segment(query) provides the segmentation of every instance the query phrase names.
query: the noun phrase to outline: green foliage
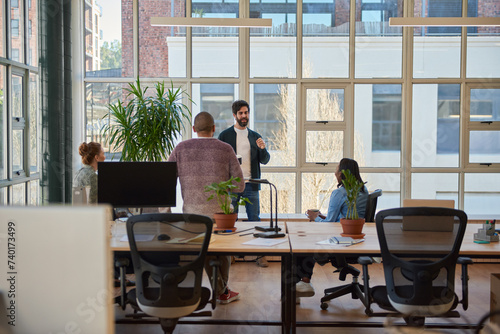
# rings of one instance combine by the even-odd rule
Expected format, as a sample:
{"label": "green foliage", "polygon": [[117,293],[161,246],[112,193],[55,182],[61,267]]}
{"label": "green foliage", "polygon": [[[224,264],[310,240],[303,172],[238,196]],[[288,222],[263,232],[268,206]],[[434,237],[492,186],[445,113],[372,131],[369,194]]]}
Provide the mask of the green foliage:
{"label": "green foliage", "polygon": [[193,11],[193,13],[192,17],[197,17],[201,18],[204,17],[205,13],[204,9],[200,8],[202,9],[195,8]]}
{"label": "green foliage", "polygon": [[356,206],[357,200],[358,195],[364,184],[358,180],[356,178],[349,169],[345,169],[341,171],[345,178],[341,181],[347,193],[346,203],[348,207],[347,211],[346,218],[354,220],[359,218]]}
{"label": "green foliage", "polygon": [[175,139],[180,136],[184,127],[183,120],[191,122],[191,113],[187,106],[181,102],[184,95],[192,102],[188,94],[179,88],[175,90],[172,82],[171,88],[165,89],[165,82],[155,83],[156,95],[147,97],[146,94],[147,88],[142,89],[138,78],[134,84],[130,83],[127,91],[132,98],[125,106],[119,99],[117,104],[107,106],[110,112],[102,118],[106,119],[110,116],[110,123],[103,126],[102,131],[105,136],[109,136],[107,142],[114,147],[122,151],[121,161],[161,161],[166,160],[174,148]]}
{"label": "green foliage", "polygon": [[[219,206],[224,214],[230,214],[234,211],[231,207],[232,198],[236,198],[238,196],[230,191],[238,187],[236,185],[232,184],[233,180],[239,183],[241,179],[238,177],[231,177],[229,180],[218,183],[213,183],[204,187],[206,192],[215,192],[206,200],[209,201],[215,198],[217,201]],[[244,205],[246,203],[253,204],[246,198],[242,196],[236,205]]]}
{"label": "green foliage", "polygon": [[115,40],[110,43],[109,44],[106,40],[100,48],[101,66],[101,70],[108,69],[116,69],[122,67],[122,49],[120,41]]}

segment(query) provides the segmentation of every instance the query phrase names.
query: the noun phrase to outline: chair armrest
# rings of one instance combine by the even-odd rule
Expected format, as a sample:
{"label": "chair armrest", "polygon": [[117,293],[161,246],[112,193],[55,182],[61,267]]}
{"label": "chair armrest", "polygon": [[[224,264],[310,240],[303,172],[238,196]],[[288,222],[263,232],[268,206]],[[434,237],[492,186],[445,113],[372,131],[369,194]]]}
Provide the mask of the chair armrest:
{"label": "chair armrest", "polygon": [[218,268],[219,268],[221,264],[219,260],[213,259],[209,261],[209,264],[212,268],[213,272],[211,285],[212,287],[212,299],[211,301],[212,309],[215,309],[217,301],[218,293],[217,289],[218,273]]}
{"label": "chair armrest", "polygon": [[473,260],[471,258],[467,257],[460,257],[457,259],[457,263],[460,264],[464,264],[468,265],[469,264],[473,264]]}
{"label": "chair armrest", "polygon": [[371,257],[365,256],[360,256],[358,259],[358,263],[362,265],[368,265],[373,263],[373,261]]}
{"label": "chair armrest", "polygon": [[460,257],[457,259],[457,263],[462,265],[462,271],[461,275],[462,285],[462,300],[459,302],[461,303],[464,310],[468,310],[468,282],[469,278],[468,274],[468,270],[467,266],[473,263],[472,259],[467,257]]}
{"label": "chair armrest", "polygon": [[120,272],[120,306],[124,311],[126,307],[126,282],[125,269],[128,265],[129,267],[130,262],[128,258],[117,258],[115,261],[115,267],[118,267]]}
{"label": "chair armrest", "polygon": [[372,302],[371,292],[370,289],[369,284],[369,280],[368,265],[371,265],[373,263],[373,259],[371,257],[367,256],[360,256],[358,259],[358,263],[362,265],[363,292],[364,296],[363,297],[364,300],[363,303],[365,306],[365,314],[369,315],[373,312],[370,306]]}

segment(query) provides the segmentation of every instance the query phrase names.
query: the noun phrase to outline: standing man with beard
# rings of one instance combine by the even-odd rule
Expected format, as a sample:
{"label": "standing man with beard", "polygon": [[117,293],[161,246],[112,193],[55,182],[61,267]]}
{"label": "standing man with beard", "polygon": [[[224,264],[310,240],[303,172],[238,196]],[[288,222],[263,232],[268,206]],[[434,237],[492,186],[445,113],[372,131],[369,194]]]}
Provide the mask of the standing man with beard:
{"label": "standing man with beard", "polygon": [[[267,164],[270,159],[270,155],[260,134],[248,128],[249,116],[250,111],[248,102],[242,100],[237,100],[232,105],[232,111],[236,124],[221,132],[218,139],[231,145],[236,154],[242,156],[242,161],[241,166],[245,180],[250,178],[259,179],[261,176],[260,164]],[[249,221],[260,221],[260,211],[259,196],[260,184],[255,184],[247,182],[243,193],[237,193],[238,197],[233,199],[234,212],[238,212],[237,202],[241,196],[247,197],[252,204],[247,203],[245,204],[247,215]],[[257,265],[264,267],[268,266],[266,259],[263,257],[257,259]]]}

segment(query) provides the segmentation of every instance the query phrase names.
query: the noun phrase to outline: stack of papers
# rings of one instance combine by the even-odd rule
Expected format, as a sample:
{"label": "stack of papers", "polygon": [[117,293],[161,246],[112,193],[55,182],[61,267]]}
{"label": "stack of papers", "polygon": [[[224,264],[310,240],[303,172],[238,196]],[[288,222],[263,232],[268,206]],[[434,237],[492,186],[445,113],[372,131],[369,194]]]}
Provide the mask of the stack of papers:
{"label": "stack of papers", "polygon": [[[201,233],[201,234],[195,236],[191,238],[175,238],[165,242],[165,243],[172,244],[195,244],[199,245],[203,244],[203,242],[205,238],[205,233]],[[210,242],[211,242],[215,239],[213,236],[210,238]]]}
{"label": "stack of papers", "polygon": [[[144,242],[151,241],[153,240],[155,235],[154,234],[150,235],[144,234],[136,234],[135,237],[135,241],[138,242]],[[120,240],[122,242],[128,242],[128,235],[125,234]]]}
{"label": "stack of papers", "polygon": [[320,241],[315,244],[324,245],[331,245],[348,246],[363,242],[366,240],[364,239],[355,239],[348,237],[333,237],[326,240]]}
{"label": "stack of papers", "polygon": [[287,241],[287,239],[285,238],[276,239],[272,238],[266,239],[268,238],[256,238],[252,240],[242,243],[242,244],[258,246],[266,246],[270,247]]}

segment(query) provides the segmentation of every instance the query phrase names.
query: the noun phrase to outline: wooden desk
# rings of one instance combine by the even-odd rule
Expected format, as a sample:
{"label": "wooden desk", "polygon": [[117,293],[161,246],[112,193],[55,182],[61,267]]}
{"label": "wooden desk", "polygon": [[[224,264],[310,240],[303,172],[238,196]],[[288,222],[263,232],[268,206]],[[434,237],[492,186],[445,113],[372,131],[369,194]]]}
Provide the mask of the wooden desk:
{"label": "wooden desk", "polygon": [[[298,255],[309,255],[330,253],[333,254],[344,254],[353,256],[364,255],[380,256],[380,248],[376,231],[375,223],[365,223],[363,230],[365,242],[349,246],[339,245],[318,245],[317,242],[326,240],[333,236],[339,236],[342,231],[340,223],[295,222],[288,222],[286,223],[292,254],[292,263],[295,263],[295,257]],[[476,258],[484,258],[493,257],[498,258],[500,255],[500,243],[498,242],[487,244],[478,244],[473,242],[473,235],[482,226],[479,224],[468,224],[460,250],[460,255]],[[314,324],[310,322],[297,322],[295,304],[290,307],[291,313],[291,321],[292,333],[295,333],[297,325],[302,326],[309,326]],[[329,326],[342,327],[348,325],[348,323],[336,323]],[[292,265],[292,277],[295,277],[295,269]],[[295,300],[295,290],[292,293],[292,300]],[[328,326],[324,323],[322,326]]]}
{"label": "wooden desk", "polygon": [[[287,235],[280,239],[285,241],[273,246],[264,246],[246,245],[242,243],[256,239],[251,235],[239,235],[254,232],[253,227],[259,225],[263,225],[263,222],[248,222],[238,221],[235,226],[237,228],[236,232],[241,231],[241,233],[227,234],[213,234],[208,250],[209,255],[272,255],[281,257],[281,322],[271,321],[263,324],[274,325],[281,325],[282,333],[290,333],[291,329],[291,319],[290,317],[292,313],[291,306],[295,307],[295,304],[291,302],[292,286],[292,280],[286,279],[291,271],[291,257],[290,244]],[[114,251],[130,251],[128,241],[120,241],[126,234],[126,224],[110,222],[110,227],[113,232],[111,240],[111,249]],[[263,321],[243,320],[211,320],[209,319],[198,322],[202,323],[226,324],[237,325],[243,321],[249,325],[253,324],[257,326],[262,325]],[[285,229],[285,223],[280,221],[279,225],[283,232]],[[184,323],[181,319],[178,323]]]}
{"label": "wooden desk", "polygon": [[[339,236],[342,231],[341,225],[337,223],[294,222],[287,222],[286,224],[291,246],[292,252],[309,253],[328,253],[330,252],[352,254],[365,254],[369,255],[376,254],[381,254],[376,231],[375,223],[365,223],[363,230],[365,242],[347,247],[335,245],[317,245],[316,242],[328,239],[333,236]],[[482,226],[479,224],[468,224],[464,237],[460,251],[460,255],[476,258],[481,258],[496,257],[500,256],[500,242],[493,242],[489,244],[480,244],[474,243],[473,235]]]}

